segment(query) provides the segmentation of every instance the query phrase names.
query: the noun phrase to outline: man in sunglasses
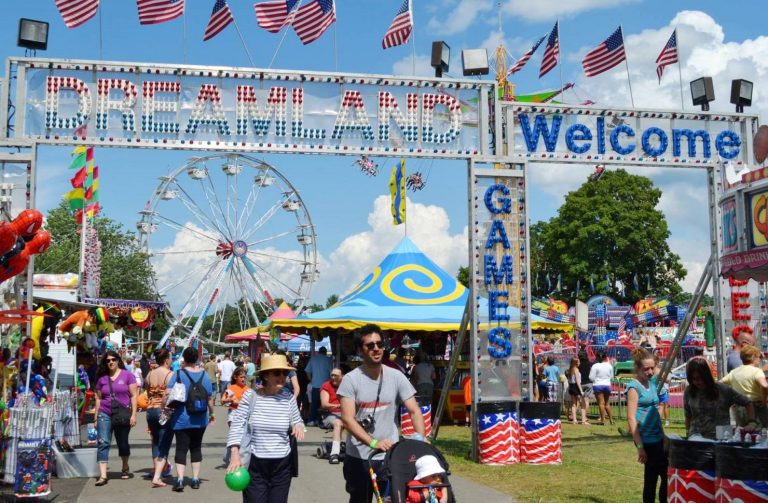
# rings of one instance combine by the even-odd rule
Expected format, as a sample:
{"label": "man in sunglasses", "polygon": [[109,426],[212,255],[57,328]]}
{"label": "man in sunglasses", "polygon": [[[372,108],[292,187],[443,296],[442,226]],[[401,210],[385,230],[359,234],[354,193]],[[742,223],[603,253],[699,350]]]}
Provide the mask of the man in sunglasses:
{"label": "man in sunglasses", "polygon": [[370,503],[373,491],[366,461],[372,452],[381,451],[373,458],[372,466],[375,471],[380,472],[384,455],[398,440],[398,430],[395,420],[401,402],[411,415],[416,434],[414,438],[424,440],[425,424],[415,397],[416,391],[404,374],[382,364],[385,353],[380,327],[371,323],[361,328],[355,336],[355,345],[363,361],[362,365],[345,375],[337,392],[341,405],[341,419],[348,433],[343,471],[350,503]]}

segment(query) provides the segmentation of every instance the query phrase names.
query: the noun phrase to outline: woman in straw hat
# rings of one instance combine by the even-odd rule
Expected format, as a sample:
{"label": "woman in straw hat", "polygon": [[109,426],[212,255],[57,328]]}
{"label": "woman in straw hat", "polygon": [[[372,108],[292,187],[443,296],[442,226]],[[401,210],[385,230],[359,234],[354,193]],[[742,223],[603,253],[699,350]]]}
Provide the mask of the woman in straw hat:
{"label": "woman in straw hat", "polygon": [[285,387],[286,377],[293,368],[289,364],[285,355],[273,354],[264,354],[262,358],[259,373],[263,386],[255,391],[248,390],[243,394],[238,407],[231,416],[231,426],[226,445],[230,450],[230,462],[227,472],[233,472],[241,466],[239,447],[247,424],[250,428],[251,434],[250,448],[251,458],[248,468],[250,473],[250,483],[243,493],[245,502],[287,502],[292,474],[292,462],[290,436],[303,441],[304,433],[304,424],[301,418],[295,398]]}

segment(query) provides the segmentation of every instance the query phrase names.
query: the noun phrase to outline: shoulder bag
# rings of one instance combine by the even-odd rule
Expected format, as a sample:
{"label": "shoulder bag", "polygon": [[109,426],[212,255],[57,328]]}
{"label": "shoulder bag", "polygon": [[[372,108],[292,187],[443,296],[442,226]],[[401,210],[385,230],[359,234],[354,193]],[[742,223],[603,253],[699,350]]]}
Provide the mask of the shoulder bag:
{"label": "shoulder bag", "polygon": [[176,373],[176,381],[170,391],[167,399],[167,403],[171,404],[175,402],[185,403],[187,396],[187,390],[185,385],[182,381],[180,377],[180,373],[178,370]]}
{"label": "shoulder bag", "polygon": [[110,417],[112,426],[130,426],[130,419],[132,415],[132,411],[131,407],[125,407],[118,402],[114,393],[111,376],[107,375],[109,388],[110,390],[110,398],[111,410]]}

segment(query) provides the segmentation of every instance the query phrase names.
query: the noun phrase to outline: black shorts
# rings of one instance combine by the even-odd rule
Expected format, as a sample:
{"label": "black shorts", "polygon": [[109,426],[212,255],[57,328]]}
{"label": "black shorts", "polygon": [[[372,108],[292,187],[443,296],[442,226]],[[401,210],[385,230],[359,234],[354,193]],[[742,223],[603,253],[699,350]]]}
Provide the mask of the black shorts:
{"label": "black shorts", "polygon": [[568,391],[569,395],[574,396],[580,396],[583,394],[579,388],[578,384],[574,383],[569,383]]}

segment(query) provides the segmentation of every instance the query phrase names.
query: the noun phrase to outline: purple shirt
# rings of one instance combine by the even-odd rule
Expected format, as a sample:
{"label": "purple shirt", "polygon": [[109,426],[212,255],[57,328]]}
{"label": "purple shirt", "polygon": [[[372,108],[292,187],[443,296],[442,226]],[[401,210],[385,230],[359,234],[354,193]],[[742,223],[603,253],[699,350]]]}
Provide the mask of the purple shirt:
{"label": "purple shirt", "polygon": [[[119,404],[126,407],[130,407],[130,401],[131,395],[129,387],[132,384],[137,384],[136,380],[134,375],[126,370],[121,369],[116,379],[112,381],[112,388],[116,399]],[[110,388],[108,380],[110,378],[108,374],[100,377],[96,383],[95,390],[100,393],[101,399],[99,411],[108,415],[111,414],[111,403]]]}

